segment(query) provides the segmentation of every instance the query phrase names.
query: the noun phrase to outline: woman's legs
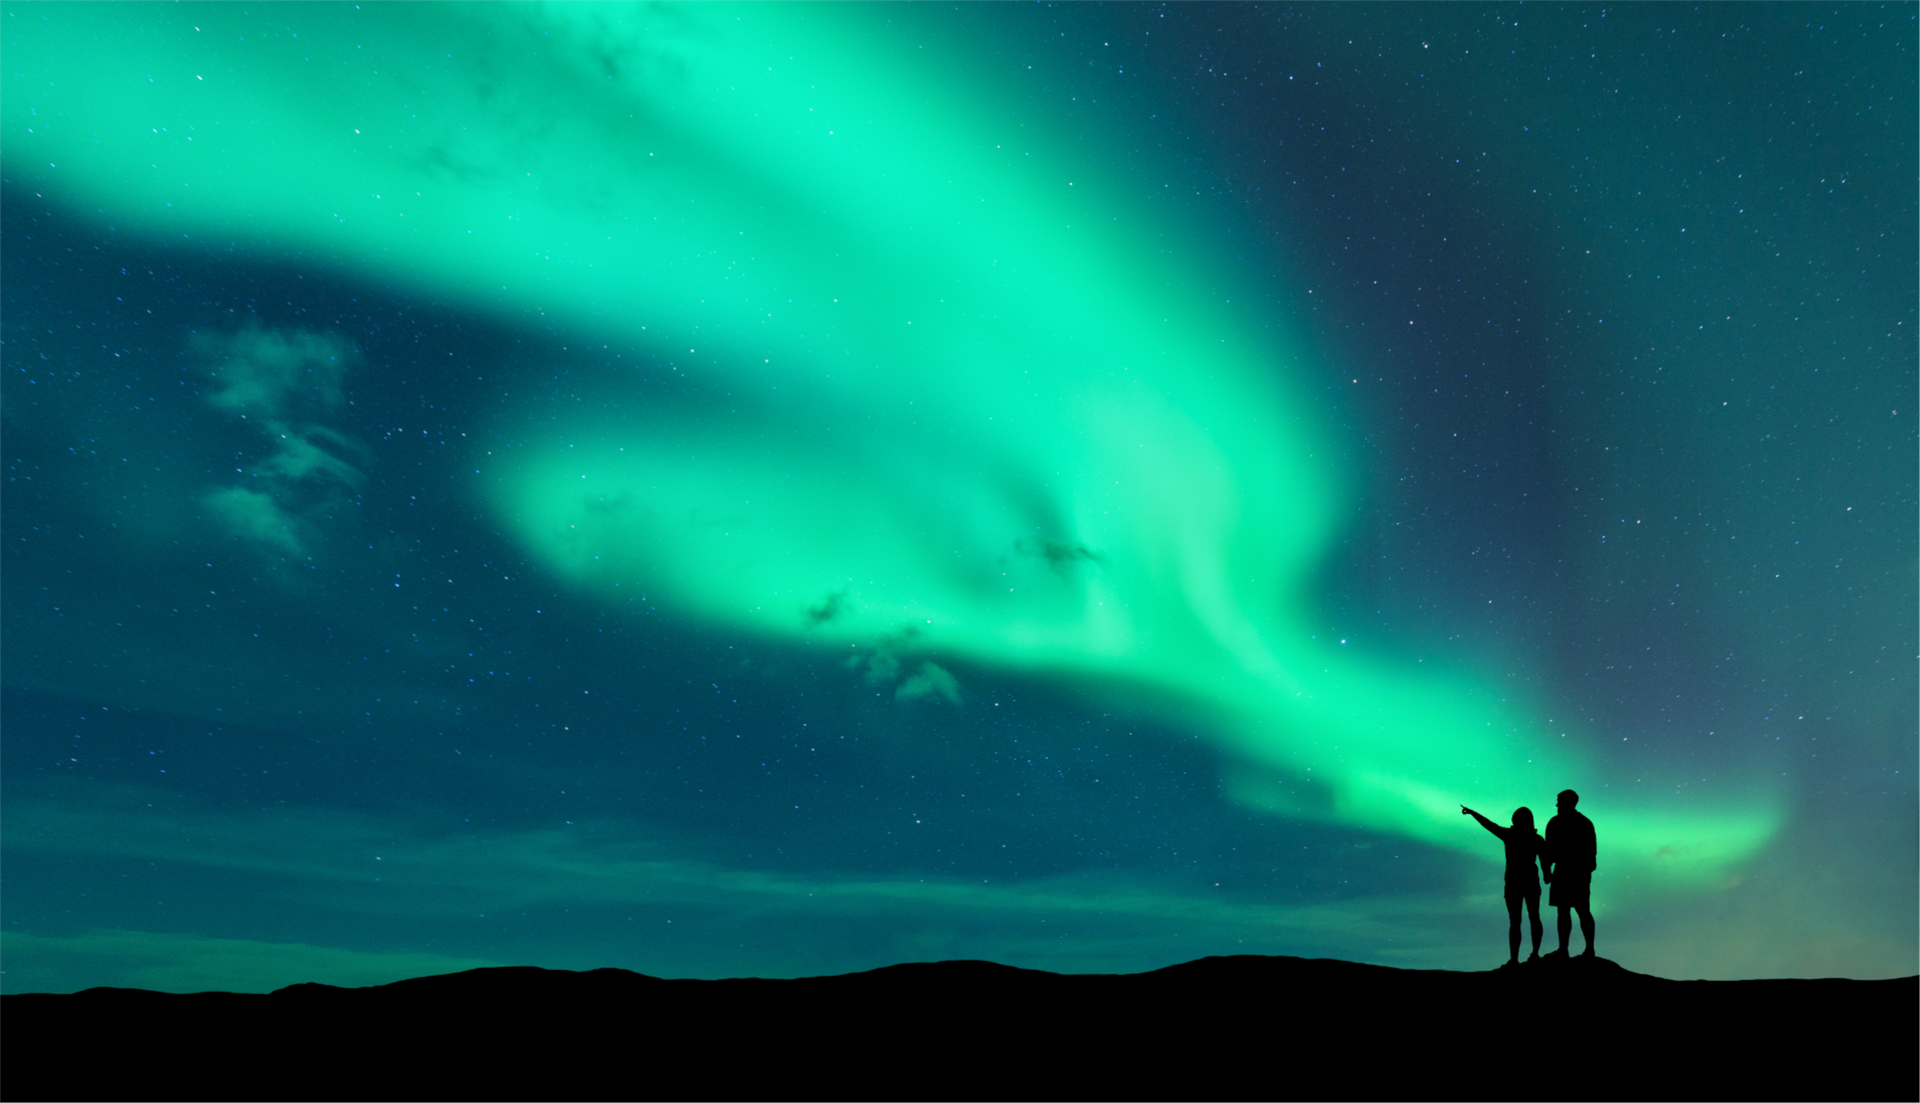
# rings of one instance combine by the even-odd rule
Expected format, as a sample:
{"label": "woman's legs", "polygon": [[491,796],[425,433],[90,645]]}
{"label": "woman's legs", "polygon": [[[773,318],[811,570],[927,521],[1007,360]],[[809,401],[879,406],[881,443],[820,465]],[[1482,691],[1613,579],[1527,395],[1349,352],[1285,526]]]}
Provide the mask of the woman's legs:
{"label": "woman's legs", "polygon": [[[1518,951],[1521,944],[1521,914],[1523,898],[1517,895],[1509,894],[1506,899],[1510,920],[1509,942],[1510,946],[1510,962],[1518,962]],[[1537,900],[1534,905],[1535,911],[1536,948],[1537,949],[1539,921],[1537,917]]]}
{"label": "woman's legs", "polygon": [[[1538,957],[1543,937],[1543,925],[1539,914],[1540,898],[1537,892],[1525,898],[1530,922],[1532,941],[1532,957]],[[1519,937],[1517,909],[1513,918],[1512,940],[1515,945],[1514,953],[1517,957]]]}

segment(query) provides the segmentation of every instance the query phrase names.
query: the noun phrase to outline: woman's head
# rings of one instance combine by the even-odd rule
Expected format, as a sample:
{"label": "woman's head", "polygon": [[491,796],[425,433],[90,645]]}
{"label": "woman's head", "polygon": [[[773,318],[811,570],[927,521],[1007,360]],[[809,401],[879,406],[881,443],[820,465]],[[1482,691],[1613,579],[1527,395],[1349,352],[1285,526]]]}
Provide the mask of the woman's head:
{"label": "woman's head", "polygon": [[1512,825],[1523,830],[1530,830],[1534,828],[1534,818],[1530,809],[1523,806],[1515,810],[1512,817]]}

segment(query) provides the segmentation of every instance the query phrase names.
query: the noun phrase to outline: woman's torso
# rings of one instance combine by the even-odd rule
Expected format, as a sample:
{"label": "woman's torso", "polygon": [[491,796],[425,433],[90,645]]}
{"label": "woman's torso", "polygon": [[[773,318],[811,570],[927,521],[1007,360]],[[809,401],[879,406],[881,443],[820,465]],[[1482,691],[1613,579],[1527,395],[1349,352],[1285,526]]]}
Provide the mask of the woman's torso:
{"label": "woman's torso", "polygon": [[1542,838],[1534,831],[1511,828],[1503,837],[1506,853],[1506,883],[1509,888],[1529,888],[1538,892],[1539,882],[1537,860],[1542,844]]}

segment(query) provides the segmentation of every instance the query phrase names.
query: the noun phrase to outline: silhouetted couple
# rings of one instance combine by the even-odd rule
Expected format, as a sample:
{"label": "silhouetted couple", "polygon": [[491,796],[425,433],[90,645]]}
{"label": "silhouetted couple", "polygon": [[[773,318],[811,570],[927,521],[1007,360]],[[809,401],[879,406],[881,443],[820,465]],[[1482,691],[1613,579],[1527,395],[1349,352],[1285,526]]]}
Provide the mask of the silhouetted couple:
{"label": "silhouetted couple", "polygon": [[1521,938],[1521,915],[1523,904],[1529,915],[1533,950],[1528,961],[1538,960],[1543,928],[1539,913],[1542,872],[1552,888],[1550,904],[1558,909],[1559,956],[1567,957],[1572,925],[1571,911],[1577,911],[1586,944],[1582,957],[1594,956],[1595,923],[1590,908],[1590,883],[1596,864],[1596,836],[1591,820],[1575,810],[1579,797],[1571,788],[1557,795],[1557,815],[1549,822],[1544,839],[1535,831],[1533,814],[1526,806],[1514,810],[1511,827],[1501,827],[1463,805],[1462,815],[1470,815],[1504,842],[1506,854],[1505,898],[1510,918],[1510,965],[1517,965]]}

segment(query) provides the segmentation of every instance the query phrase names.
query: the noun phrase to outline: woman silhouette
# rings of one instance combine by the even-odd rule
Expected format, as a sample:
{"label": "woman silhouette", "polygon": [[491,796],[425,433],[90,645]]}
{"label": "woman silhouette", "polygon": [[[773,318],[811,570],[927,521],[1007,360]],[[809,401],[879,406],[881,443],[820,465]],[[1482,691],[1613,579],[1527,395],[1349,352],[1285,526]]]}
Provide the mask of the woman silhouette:
{"label": "woman silhouette", "polygon": [[1518,965],[1518,951],[1521,944],[1521,909],[1524,902],[1531,923],[1532,951],[1528,962],[1537,961],[1544,928],[1539,913],[1541,890],[1538,860],[1544,848],[1544,841],[1536,831],[1531,810],[1522,806],[1513,812],[1511,827],[1501,827],[1463,805],[1462,814],[1472,816],[1484,827],[1503,841],[1506,853],[1505,898],[1510,920],[1510,967]]}

